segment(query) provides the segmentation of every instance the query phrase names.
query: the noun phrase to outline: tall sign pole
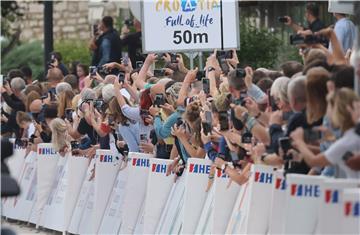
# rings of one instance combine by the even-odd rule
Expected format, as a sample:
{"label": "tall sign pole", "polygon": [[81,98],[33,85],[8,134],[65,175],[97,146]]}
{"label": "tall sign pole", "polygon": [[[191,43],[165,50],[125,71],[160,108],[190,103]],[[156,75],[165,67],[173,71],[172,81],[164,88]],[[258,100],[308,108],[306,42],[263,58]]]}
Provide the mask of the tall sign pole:
{"label": "tall sign pole", "polygon": [[44,74],[46,75],[48,68],[47,64],[50,59],[50,54],[53,50],[53,1],[45,1],[43,2],[44,6]]}

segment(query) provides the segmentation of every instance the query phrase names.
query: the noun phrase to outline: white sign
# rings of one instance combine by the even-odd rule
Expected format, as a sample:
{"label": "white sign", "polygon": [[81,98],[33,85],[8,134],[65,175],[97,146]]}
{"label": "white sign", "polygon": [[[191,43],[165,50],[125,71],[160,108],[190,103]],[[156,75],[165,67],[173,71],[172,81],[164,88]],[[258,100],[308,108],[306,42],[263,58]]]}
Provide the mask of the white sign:
{"label": "white sign", "polygon": [[144,0],[142,7],[142,12],[143,52],[188,51],[205,51],[217,49],[228,49],[239,48],[239,42],[238,5],[238,1],[232,0],[209,0],[205,1],[201,0]]}
{"label": "white sign", "polygon": [[328,12],[332,13],[336,13],[349,14],[354,15],[354,2],[352,1],[331,0],[330,0],[329,3],[328,8]]}

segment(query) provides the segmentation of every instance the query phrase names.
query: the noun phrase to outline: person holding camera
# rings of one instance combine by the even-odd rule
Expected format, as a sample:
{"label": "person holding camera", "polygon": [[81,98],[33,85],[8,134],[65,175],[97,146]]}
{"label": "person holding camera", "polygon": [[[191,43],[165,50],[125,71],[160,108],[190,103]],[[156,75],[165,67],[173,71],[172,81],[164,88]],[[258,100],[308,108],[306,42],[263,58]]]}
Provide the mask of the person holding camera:
{"label": "person holding camera", "polygon": [[56,68],[60,69],[61,72],[63,76],[65,76],[69,74],[69,72],[65,65],[62,62],[62,56],[60,52],[53,51],[55,52],[50,53],[51,60],[50,61],[48,64],[49,65],[49,69]]}
{"label": "person holding camera", "polygon": [[115,62],[120,63],[122,55],[121,46],[121,41],[118,32],[114,29],[113,24],[113,18],[110,16],[106,16],[102,18],[102,19],[99,25],[99,29],[100,33],[98,37],[93,39],[91,43],[90,47],[93,51],[92,61],[92,65],[97,67],[101,67],[105,64],[111,62]]}
{"label": "person holding camera", "polygon": [[321,29],[325,28],[325,24],[319,19],[319,6],[314,2],[310,2],[306,4],[305,18],[308,24],[308,28],[305,28],[295,23],[290,16],[286,16],[282,18],[284,19],[279,19],[280,21],[285,23],[285,25],[290,26],[294,31],[294,32],[303,36],[309,35],[321,30]]}
{"label": "person holding camera", "polygon": [[[142,52],[142,45],[141,34],[142,36],[141,27],[141,22],[134,18],[134,20],[129,19],[125,20],[125,22],[121,31],[121,36],[120,34],[121,42],[122,46],[127,46],[128,50],[128,57],[130,58],[132,65],[136,65],[136,61],[144,61],[144,57],[141,52]],[[130,26],[134,26],[135,32],[130,33],[129,27],[132,27]]]}
{"label": "person holding camera", "polygon": [[301,128],[296,129],[290,136],[293,140],[292,145],[299,151],[300,155],[309,166],[313,166],[324,167],[329,165],[338,166],[345,172],[345,178],[349,178],[360,179],[360,171],[355,171],[348,166],[347,163],[351,158],[356,157],[356,154],[360,152],[360,135],[357,133],[355,128],[356,124],[352,118],[352,114],[348,111],[353,107],[354,102],[358,102],[360,99],[351,89],[346,88],[342,88],[335,93],[334,108],[331,119],[335,127],[339,127],[343,134],[344,135],[333,144],[324,152],[315,155],[309,148],[304,141],[304,130]]}

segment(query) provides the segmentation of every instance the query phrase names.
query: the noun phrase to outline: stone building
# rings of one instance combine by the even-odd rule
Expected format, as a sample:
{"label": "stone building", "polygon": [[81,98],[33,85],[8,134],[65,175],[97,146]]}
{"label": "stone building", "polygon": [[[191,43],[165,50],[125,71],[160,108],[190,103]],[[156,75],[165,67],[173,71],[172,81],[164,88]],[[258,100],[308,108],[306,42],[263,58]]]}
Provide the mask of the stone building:
{"label": "stone building", "polygon": [[[71,39],[88,40],[91,36],[91,26],[94,22],[94,18],[101,18],[102,16],[109,15],[116,19],[119,15],[120,9],[125,12],[125,15],[128,14],[128,10],[123,10],[128,8],[126,1],[114,2],[109,1],[105,2],[98,1],[94,2],[88,1],[54,1],[53,10],[53,26],[54,40]],[[24,41],[43,40],[43,5],[37,1],[24,1],[18,0],[18,3],[21,8],[24,15],[13,27],[20,27],[21,31],[20,40]]]}

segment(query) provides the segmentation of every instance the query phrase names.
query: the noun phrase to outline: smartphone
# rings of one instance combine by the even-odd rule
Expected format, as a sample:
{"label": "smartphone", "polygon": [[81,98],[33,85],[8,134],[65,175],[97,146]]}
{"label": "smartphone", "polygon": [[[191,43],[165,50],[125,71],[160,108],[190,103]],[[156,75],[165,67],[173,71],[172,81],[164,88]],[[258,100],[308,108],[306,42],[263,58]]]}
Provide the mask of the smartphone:
{"label": "smartphone", "polygon": [[140,134],[140,143],[147,143],[147,134]]}
{"label": "smartphone", "polygon": [[342,159],[345,161],[346,161],[353,157],[354,155],[352,152],[348,151],[343,155]]}
{"label": "smartphone", "polygon": [[284,152],[285,153],[292,148],[291,141],[289,137],[282,137],[278,139],[279,145],[282,149]]}
{"label": "smartphone", "polygon": [[251,132],[245,132],[242,136],[242,143],[245,144],[251,144],[252,142],[252,138],[253,136]]}
{"label": "smartphone", "polygon": [[219,112],[219,119],[220,127],[220,131],[224,131],[229,130],[229,123],[228,112],[226,111],[224,112]]}
{"label": "smartphone", "polygon": [[227,74],[228,73],[230,69],[228,63],[227,65],[226,57],[224,56],[220,56],[219,58],[218,56],[218,61],[222,71],[223,71],[224,74]]}
{"label": "smartphone", "polygon": [[73,122],[73,116],[72,118],[73,112],[75,110],[71,109],[66,109],[65,112],[65,117],[69,122]]}
{"label": "smartphone", "polygon": [[161,77],[165,76],[165,69],[155,69],[154,72],[154,76],[157,77]]}
{"label": "smartphone", "polygon": [[246,71],[242,68],[237,68],[236,71],[236,77],[240,78],[244,78],[246,75]]}
{"label": "smartphone", "polygon": [[28,140],[26,139],[19,139],[19,138],[15,140],[15,145],[16,145],[21,148],[26,148],[28,144]]}
{"label": "smartphone", "polygon": [[184,122],[183,121],[181,117],[180,117],[177,119],[176,126],[179,127],[182,125],[183,125]]}
{"label": "smartphone", "polygon": [[206,71],[198,71],[196,75],[196,79],[199,81],[200,81],[204,78],[205,78],[206,73],[204,72]]}
{"label": "smartphone", "polygon": [[97,69],[96,66],[89,66],[89,69],[90,77],[96,76]]}
{"label": "smartphone", "polygon": [[104,104],[104,101],[102,100],[95,100],[94,102],[94,106],[98,111],[102,111],[102,108]]}
{"label": "smartphone", "polygon": [[140,115],[142,119],[145,119],[148,115],[149,117],[149,111],[144,109],[141,109],[140,111]]}
{"label": "smartphone", "polygon": [[141,69],[142,65],[143,67],[143,62],[141,61],[136,61],[136,69]]}
{"label": "smartphone", "polygon": [[278,17],[278,21],[281,23],[287,23],[288,21],[288,19],[286,17],[282,16],[283,17]]}
{"label": "smartphone", "polygon": [[108,122],[109,126],[114,125],[114,119],[113,115],[108,115]]}
{"label": "smartphone", "polygon": [[56,101],[56,98],[53,90],[50,89],[48,92],[50,96],[50,101]]}
{"label": "smartphone", "polygon": [[72,141],[70,142],[71,146],[72,155],[78,155],[79,153],[79,151],[80,145],[78,141]]}
{"label": "smartphone", "polygon": [[316,131],[312,129],[304,129],[304,138],[305,142],[310,143],[308,142],[313,142],[317,141],[321,139],[321,131]]}
{"label": "smartphone", "polygon": [[93,24],[92,29],[94,37],[95,36],[99,35],[98,34],[98,25],[97,24]]}
{"label": "smartphone", "polygon": [[170,55],[171,59],[171,63],[178,63],[177,59],[178,55],[175,53],[171,53]]}
{"label": "smartphone", "polygon": [[120,83],[124,83],[125,81],[125,73],[123,72],[119,72],[118,77],[117,75],[119,82]]}
{"label": "smartphone", "polygon": [[160,93],[161,94],[156,94],[154,104],[155,106],[160,107],[160,105],[164,105],[165,103],[164,95]]}
{"label": "smartphone", "polygon": [[217,51],[216,57],[218,58],[220,57],[224,57],[226,59],[231,59],[233,56],[233,51],[231,50],[227,50],[229,51]]}
{"label": "smartphone", "polygon": [[212,122],[212,113],[209,111],[205,111],[205,118],[207,123],[211,124]]}
{"label": "smartphone", "polygon": [[205,94],[209,95],[210,93],[210,83],[209,79],[204,78],[203,80],[202,78],[203,87],[203,91],[204,89]]}
{"label": "smartphone", "polygon": [[211,124],[206,122],[202,122],[202,127],[205,135],[211,134],[212,130],[212,128]]}
{"label": "smartphone", "polygon": [[128,66],[129,61],[129,57],[126,55],[125,55],[122,60],[123,64],[126,66]]}

